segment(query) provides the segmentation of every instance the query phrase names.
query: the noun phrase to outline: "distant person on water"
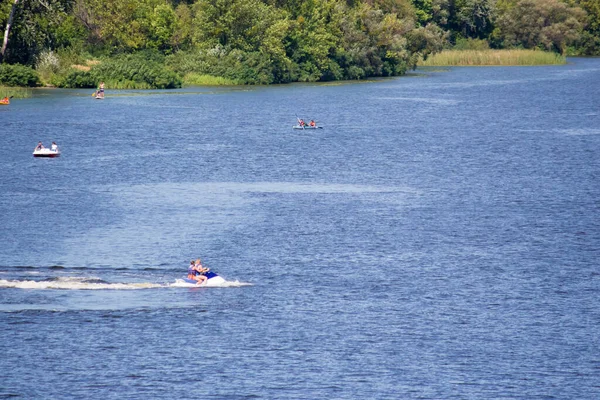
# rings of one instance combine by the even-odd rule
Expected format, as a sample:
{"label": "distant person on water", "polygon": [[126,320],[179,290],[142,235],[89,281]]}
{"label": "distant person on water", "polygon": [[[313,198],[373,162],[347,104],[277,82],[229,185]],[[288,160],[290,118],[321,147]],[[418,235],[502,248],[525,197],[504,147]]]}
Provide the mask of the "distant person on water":
{"label": "distant person on water", "polygon": [[187,278],[193,280],[197,281],[201,283],[205,281],[207,278],[199,273],[194,260],[191,260],[188,269],[188,274]]}
{"label": "distant person on water", "polygon": [[1,100],[4,102],[8,102],[9,101],[9,97],[5,97]]}
{"label": "distant person on water", "polygon": [[103,81],[101,82],[100,83],[97,91],[97,95],[101,97],[104,97],[104,91],[105,85]]}
{"label": "distant person on water", "polygon": [[44,147],[41,141],[39,141],[35,149],[36,151],[39,150],[40,150],[44,149]]}
{"label": "distant person on water", "polygon": [[194,260],[191,260],[188,269],[188,273],[187,278],[190,279],[195,279],[196,272],[195,269],[195,265]]}
{"label": "distant person on water", "polygon": [[316,124],[314,120],[311,120],[309,124],[311,127],[316,127]]}
{"label": "distant person on water", "polygon": [[197,261],[192,260],[190,261],[190,265],[188,268],[188,279],[191,279],[197,281],[201,283],[205,282],[208,278],[203,274],[207,272],[207,268],[205,272],[201,264],[200,259],[196,260]]}
{"label": "distant person on water", "polygon": [[200,259],[198,258],[195,263],[196,268],[197,270],[200,274],[205,275],[209,270],[209,268],[207,268],[203,267]]}
{"label": "distant person on water", "polygon": [[299,126],[304,127],[306,124],[303,119],[299,119],[298,122],[299,120]]}
{"label": "distant person on water", "polygon": [[56,143],[57,142],[52,142],[51,149],[52,151],[56,152],[58,151],[58,147]]}

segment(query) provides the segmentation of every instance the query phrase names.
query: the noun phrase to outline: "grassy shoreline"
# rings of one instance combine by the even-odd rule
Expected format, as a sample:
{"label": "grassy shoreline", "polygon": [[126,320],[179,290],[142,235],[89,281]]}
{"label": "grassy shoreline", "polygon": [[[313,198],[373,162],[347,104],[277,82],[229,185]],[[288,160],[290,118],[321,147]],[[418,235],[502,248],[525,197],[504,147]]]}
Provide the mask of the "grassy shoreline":
{"label": "grassy shoreline", "polygon": [[427,58],[427,60],[419,62],[418,66],[524,66],[547,65],[562,65],[566,64],[566,57],[555,53],[532,50],[493,50],[445,50]]}
{"label": "grassy shoreline", "polygon": [[18,87],[12,87],[0,85],[0,98],[8,97],[19,98],[28,98],[32,96],[32,89],[28,88]]}

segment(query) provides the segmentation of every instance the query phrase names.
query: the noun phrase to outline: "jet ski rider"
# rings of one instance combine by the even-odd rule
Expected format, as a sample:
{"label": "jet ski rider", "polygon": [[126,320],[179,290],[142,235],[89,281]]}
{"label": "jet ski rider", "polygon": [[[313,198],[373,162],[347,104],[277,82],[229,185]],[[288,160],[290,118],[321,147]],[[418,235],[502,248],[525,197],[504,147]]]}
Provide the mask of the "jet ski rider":
{"label": "jet ski rider", "polygon": [[204,282],[208,279],[205,275],[210,269],[202,267],[201,260],[197,259],[198,260],[191,260],[188,269],[188,279],[196,280],[200,283]]}

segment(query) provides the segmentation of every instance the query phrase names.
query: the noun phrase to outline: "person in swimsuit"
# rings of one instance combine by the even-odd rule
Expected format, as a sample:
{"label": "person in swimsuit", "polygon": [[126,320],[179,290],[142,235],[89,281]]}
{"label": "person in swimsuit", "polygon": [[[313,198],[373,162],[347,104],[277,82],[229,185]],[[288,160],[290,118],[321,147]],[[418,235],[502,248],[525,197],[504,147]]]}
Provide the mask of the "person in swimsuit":
{"label": "person in swimsuit", "polygon": [[188,279],[191,279],[197,281],[200,283],[206,282],[207,278],[202,272],[206,272],[202,267],[199,259],[195,261],[191,259],[188,269]]}
{"label": "person in swimsuit", "polygon": [[195,263],[196,270],[197,270],[199,274],[206,275],[206,273],[211,269],[203,267],[200,259],[198,258]]}
{"label": "person in swimsuit", "polygon": [[105,85],[104,82],[100,82],[99,87],[97,93],[98,96],[103,98],[104,96],[104,89]]}

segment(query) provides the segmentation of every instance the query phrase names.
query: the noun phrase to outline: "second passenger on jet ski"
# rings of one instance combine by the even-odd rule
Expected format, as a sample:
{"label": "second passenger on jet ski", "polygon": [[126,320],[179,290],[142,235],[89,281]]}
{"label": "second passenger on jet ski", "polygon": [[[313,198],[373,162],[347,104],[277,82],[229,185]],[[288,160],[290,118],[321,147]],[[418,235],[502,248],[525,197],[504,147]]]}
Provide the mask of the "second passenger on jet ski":
{"label": "second passenger on jet ski", "polygon": [[197,261],[191,260],[188,269],[188,279],[196,280],[200,283],[205,282],[208,278],[204,274],[208,272],[208,268],[204,268],[202,267],[200,259],[195,260]]}

